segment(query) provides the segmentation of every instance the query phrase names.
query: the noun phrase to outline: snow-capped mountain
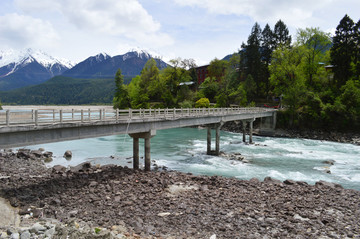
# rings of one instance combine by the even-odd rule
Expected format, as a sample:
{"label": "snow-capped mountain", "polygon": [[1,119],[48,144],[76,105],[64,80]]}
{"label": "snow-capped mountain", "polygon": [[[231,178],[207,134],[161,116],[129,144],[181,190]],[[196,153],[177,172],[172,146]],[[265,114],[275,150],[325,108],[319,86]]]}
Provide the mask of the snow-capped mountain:
{"label": "snow-capped mountain", "polygon": [[0,51],[0,90],[8,90],[30,85],[39,84],[54,76],[59,75],[73,66],[74,64],[67,60],[54,58],[46,53],[39,50],[28,49],[17,51],[11,49],[4,51]]}
{"label": "snow-capped mountain", "polygon": [[167,64],[160,59],[155,58],[146,51],[141,50],[139,51],[131,51],[124,54],[111,57],[111,56],[105,53],[101,53],[95,56],[92,56],[83,61],[79,63],[69,70],[63,73],[63,75],[68,77],[89,79],[90,78],[114,78],[117,70],[121,69],[123,75],[129,77],[133,77],[140,74],[143,68],[147,61],[151,58],[155,59],[160,69],[167,67]]}

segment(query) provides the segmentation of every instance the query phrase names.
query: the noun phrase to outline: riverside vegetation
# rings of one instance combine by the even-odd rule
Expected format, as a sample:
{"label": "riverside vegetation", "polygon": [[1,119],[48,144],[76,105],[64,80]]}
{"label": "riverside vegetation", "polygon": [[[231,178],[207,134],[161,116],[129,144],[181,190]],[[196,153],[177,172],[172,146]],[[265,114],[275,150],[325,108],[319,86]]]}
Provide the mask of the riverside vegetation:
{"label": "riverside vegetation", "polygon": [[345,131],[349,130],[356,131],[360,129],[360,50],[358,46],[360,39],[360,21],[356,23],[346,14],[341,20],[333,37],[317,28],[298,29],[296,40],[293,44],[286,25],[280,19],[272,30],[268,24],[262,31],[257,22],[253,27],[246,43],[242,43],[242,50],[232,55],[229,60],[223,60],[213,59],[208,68],[208,77],[198,87],[195,69],[194,61],[178,59],[171,60],[171,66],[159,71],[154,60],[149,60],[138,77],[133,78],[129,85],[124,85],[120,69],[115,76],[116,89],[113,101],[115,108],[182,107],[208,107],[212,103],[219,107],[258,105],[273,98],[280,100],[277,104],[285,105],[286,109],[279,112],[278,126],[287,128],[332,129]]}

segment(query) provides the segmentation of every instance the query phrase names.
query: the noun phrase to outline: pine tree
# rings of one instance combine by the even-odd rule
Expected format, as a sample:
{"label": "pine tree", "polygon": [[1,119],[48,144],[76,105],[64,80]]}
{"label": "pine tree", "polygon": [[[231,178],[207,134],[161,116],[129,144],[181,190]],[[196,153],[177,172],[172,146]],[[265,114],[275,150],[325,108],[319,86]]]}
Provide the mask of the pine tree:
{"label": "pine tree", "polygon": [[355,57],[354,61],[355,69],[355,79],[360,80],[360,19],[355,26],[354,29],[354,33],[355,51]]}
{"label": "pine tree", "polygon": [[354,23],[352,19],[347,15],[345,15],[340,22],[336,29],[335,35],[333,39],[333,45],[331,49],[331,61],[334,66],[334,77],[337,87],[339,88],[346,83],[346,81],[350,79],[352,75],[351,66],[352,58],[354,54],[355,50],[354,31]]}
{"label": "pine tree", "polygon": [[261,58],[264,63],[263,71],[264,69],[263,75],[264,79],[263,80],[265,84],[265,91],[266,95],[269,92],[270,88],[269,79],[270,75],[268,67],[269,67],[271,60],[271,56],[274,49],[274,34],[269,25],[267,23],[262,33],[261,53]]}
{"label": "pine tree", "polygon": [[116,87],[115,94],[113,100],[113,106],[116,110],[116,108],[120,109],[124,109],[128,107],[129,107],[129,98],[128,93],[125,86],[123,82],[124,82],[123,76],[120,69],[117,70],[115,77],[115,83]]}
{"label": "pine tree", "polygon": [[275,24],[274,31],[274,37],[275,41],[274,45],[275,49],[279,47],[290,47],[291,43],[291,36],[289,35],[289,31],[287,27],[283,21],[281,20],[280,20]]}
{"label": "pine tree", "polygon": [[246,75],[251,75],[253,78],[256,84],[256,92],[258,96],[260,93],[260,87],[262,78],[261,77],[261,71],[262,67],[260,50],[261,42],[261,34],[262,32],[259,24],[255,23],[249,36],[248,39],[245,52],[246,68]]}

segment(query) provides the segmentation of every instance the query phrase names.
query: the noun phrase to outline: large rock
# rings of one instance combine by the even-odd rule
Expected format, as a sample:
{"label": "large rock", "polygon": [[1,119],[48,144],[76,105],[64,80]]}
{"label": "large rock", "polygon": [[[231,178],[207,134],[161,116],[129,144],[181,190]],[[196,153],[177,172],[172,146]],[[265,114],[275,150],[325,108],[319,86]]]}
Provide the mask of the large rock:
{"label": "large rock", "polygon": [[10,205],[5,199],[1,198],[0,199],[0,227],[8,227],[13,226],[18,227],[20,223],[20,218],[18,213],[18,209],[15,208]]}
{"label": "large rock", "polygon": [[72,158],[72,152],[69,150],[68,150],[64,153],[64,157],[67,158]]}

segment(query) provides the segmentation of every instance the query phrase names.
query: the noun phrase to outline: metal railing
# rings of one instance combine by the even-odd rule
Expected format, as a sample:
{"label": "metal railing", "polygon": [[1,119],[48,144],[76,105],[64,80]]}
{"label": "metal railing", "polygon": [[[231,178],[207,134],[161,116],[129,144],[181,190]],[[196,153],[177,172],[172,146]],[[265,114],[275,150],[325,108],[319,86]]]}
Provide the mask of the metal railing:
{"label": "metal railing", "polygon": [[34,110],[12,110],[0,111],[0,126],[31,125],[35,125],[35,126],[47,124],[53,124],[75,122],[82,122],[115,121],[126,121],[134,119],[154,120],[169,119],[167,120],[189,117],[196,117],[213,116],[239,114],[246,114],[266,112],[272,112],[277,110],[257,107],[245,108],[191,108],[155,109],[140,109],[114,110],[96,109],[98,110],[90,109],[72,109],[44,110],[40,109]]}

